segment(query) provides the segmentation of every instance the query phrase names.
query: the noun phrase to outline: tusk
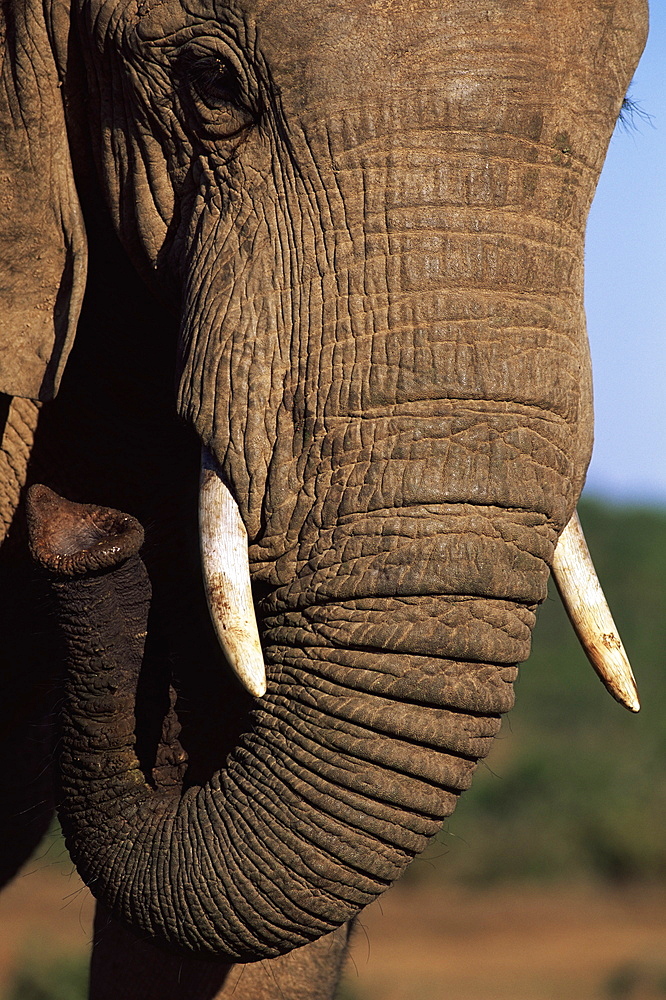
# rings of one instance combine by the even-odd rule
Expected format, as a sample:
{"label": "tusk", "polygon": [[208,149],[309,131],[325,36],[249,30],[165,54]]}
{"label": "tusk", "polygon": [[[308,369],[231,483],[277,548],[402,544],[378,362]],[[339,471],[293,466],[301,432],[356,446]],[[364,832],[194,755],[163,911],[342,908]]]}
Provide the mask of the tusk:
{"label": "tusk", "polygon": [[610,694],[631,711],[638,712],[640,708],[637,688],[631,667],[598,579],[583,533],[577,512],[572,517],[562,533],[556,546],[553,561],[553,575],[566,610],[585,653]]}
{"label": "tusk", "polygon": [[245,688],[255,697],[263,697],[267,688],[264,660],[259,637],[251,590],[248,554],[247,534],[236,503],[231,494],[220,478],[216,463],[206,447],[202,451],[199,509],[200,540],[206,596],[211,618],[221,646],[233,670]]}

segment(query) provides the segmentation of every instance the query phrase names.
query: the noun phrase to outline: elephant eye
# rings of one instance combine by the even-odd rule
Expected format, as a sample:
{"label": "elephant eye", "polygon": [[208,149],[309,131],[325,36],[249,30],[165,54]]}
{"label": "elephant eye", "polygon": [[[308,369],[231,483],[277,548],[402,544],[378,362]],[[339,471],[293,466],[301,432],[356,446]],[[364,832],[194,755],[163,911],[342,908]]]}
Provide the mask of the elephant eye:
{"label": "elephant eye", "polygon": [[258,120],[258,114],[252,107],[246,95],[238,72],[232,63],[219,54],[197,45],[194,49],[184,52],[177,66],[177,74],[182,95],[186,106],[210,137],[231,138],[241,133]]}
{"label": "elephant eye", "polygon": [[198,58],[190,67],[189,78],[191,86],[200,97],[211,107],[220,106],[227,104],[238,104],[240,96],[238,78],[232,67],[220,57],[212,55]]}

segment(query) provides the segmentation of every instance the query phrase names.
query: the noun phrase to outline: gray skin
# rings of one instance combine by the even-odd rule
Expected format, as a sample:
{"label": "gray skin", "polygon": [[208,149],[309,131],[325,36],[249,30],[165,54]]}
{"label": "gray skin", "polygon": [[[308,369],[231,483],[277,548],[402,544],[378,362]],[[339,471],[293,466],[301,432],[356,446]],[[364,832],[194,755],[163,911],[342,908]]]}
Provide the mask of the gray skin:
{"label": "gray skin", "polygon": [[[269,997],[331,997],[352,916],[393,882],[449,815],[512,703],[516,664],[527,657],[536,607],[543,600],[554,546],[580,495],[592,441],[590,377],[582,301],[583,236],[587,213],[615,120],[646,36],[645,0],[295,2],[173,0],[55,3],[6,3],[7,47],[0,91],[4,244],[2,375],[5,394],[0,511],[8,532],[0,568],[5,589],[0,621],[11,732],[6,752],[19,761],[0,792],[10,804],[0,854],[7,879],[39,838],[56,797],[71,854],[100,902],[93,962],[93,997]],[[254,704],[225,673],[202,596],[196,537],[197,466],[201,442],[211,449],[243,516],[269,685],[266,697]],[[143,522],[149,587],[134,554],[100,578],[83,562],[76,580],[56,583],[65,630],[56,639],[27,559],[22,496],[33,482],[45,482],[72,500],[126,511]],[[52,792],[53,718],[66,668],[61,753]],[[115,587],[113,600],[82,599],[88,586]],[[127,697],[106,711],[117,673]]]}

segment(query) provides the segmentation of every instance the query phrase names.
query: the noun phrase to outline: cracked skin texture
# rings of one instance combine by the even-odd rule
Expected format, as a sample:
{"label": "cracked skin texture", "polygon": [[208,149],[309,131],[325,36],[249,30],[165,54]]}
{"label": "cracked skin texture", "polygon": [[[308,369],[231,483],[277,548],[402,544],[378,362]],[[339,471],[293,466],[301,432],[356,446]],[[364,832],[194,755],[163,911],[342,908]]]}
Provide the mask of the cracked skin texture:
{"label": "cracked skin texture", "polygon": [[[3,288],[9,334],[5,391],[46,401],[15,400],[3,409],[2,516],[9,529],[2,556],[5,705],[13,706],[7,753],[21,762],[4,786],[3,873],[9,878],[48,820],[52,729],[60,674],[69,665],[61,758],[62,817],[72,852],[99,898],[91,996],[161,997],[272,996],[266,968],[286,995],[311,1000],[332,996],[347,933],[333,930],[392,881],[450,813],[511,704],[515,664],[527,658],[535,608],[543,599],[553,547],[580,494],[592,438],[590,378],[582,302],[583,228],[607,143],[644,40],[646,9],[642,0],[335,2],[76,1],[72,8],[10,3],[0,108],[7,135],[1,167],[11,279]],[[196,539],[196,483],[200,441],[212,449],[248,529],[253,584],[270,684],[267,697],[255,705],[226,679],[202,598]],[[20,487],[44,481],[72,500],[127,511],[145,526],[144,569],[134,560],[56,584],[61,628],[53,640],[39,591],[26,562]],[[49,402],[64,363],[82,286],[83,226],[90,256],[86,296],[59,394]]]}

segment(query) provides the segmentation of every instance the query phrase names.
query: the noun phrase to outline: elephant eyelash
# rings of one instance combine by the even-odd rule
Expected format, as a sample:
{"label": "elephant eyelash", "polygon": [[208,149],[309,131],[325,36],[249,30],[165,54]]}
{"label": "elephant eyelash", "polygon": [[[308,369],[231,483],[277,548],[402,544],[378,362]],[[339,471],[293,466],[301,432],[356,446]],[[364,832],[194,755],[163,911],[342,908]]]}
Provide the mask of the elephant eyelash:
{"label": "elephant eyelash", "polygon": [[242,104],[238,77],[234,69],[223,58],[216,56],[207,56],[198,59],[190,65],[188,74],[190,84],[201,97],[209,106],[222,105],[230,105],[237,106]]}
{"label": "elephant eyelash", "polygon": [[640,123],[646,123],[653,127],[653,116],[642,107],[640,102],[635,100],[627,94],[624,98],[618,115],[617,124],[623,132],[640,131]]}

